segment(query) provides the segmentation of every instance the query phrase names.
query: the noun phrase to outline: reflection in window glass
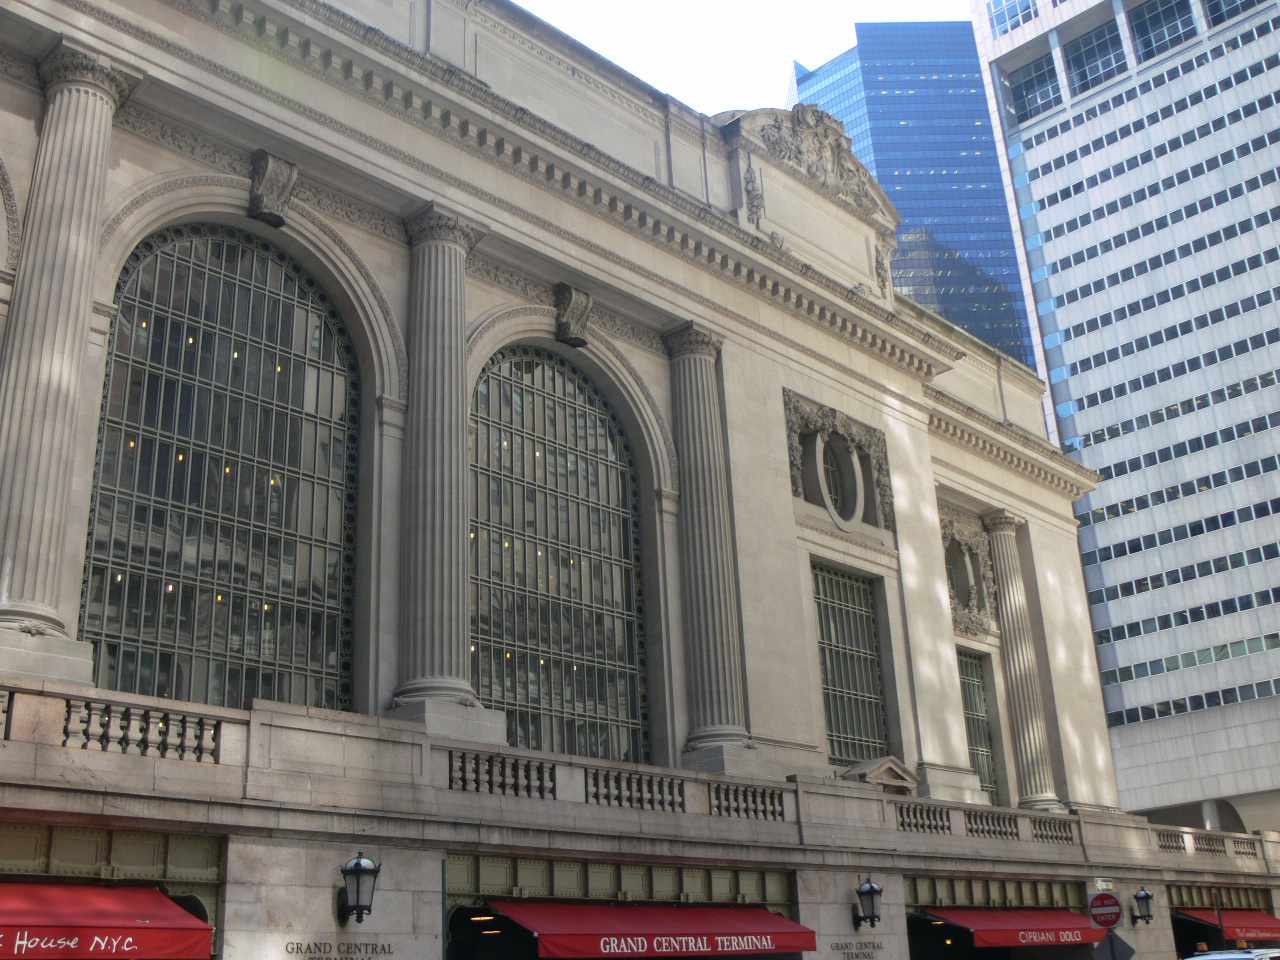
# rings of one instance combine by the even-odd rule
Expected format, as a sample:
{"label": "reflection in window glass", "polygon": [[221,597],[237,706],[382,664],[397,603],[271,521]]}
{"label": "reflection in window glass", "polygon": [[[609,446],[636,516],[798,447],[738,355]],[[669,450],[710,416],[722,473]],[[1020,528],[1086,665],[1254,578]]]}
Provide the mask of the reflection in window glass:
{"label": "reflection in window glass", "polygon": [[118,313],[112,327],[93,490],[81,633],[95,647],[98,685],[112,689],[239,708],[256,697],[338,709],[351,708],[352,615],[359,394],[356,359],[335,311],[313,280],[272,246],[246,233],[220,227],[184,226],[154,234],[131,255],[117,289]]}
{"label": "reflection in window glass", "polygon": [[1008,77],[1011,105],[1019,123],[1028,120],[1045,111],[1061,104],[1061,92],[1058,78],[1054,67],[1052,55],[1046,55],[1010,73]]}
{"label": "reflection in window glass", "polygon": [[555,353],[518,346],[498,352],[482,371],[473,394],[470,427],[470,617],[472,678],[483,704],[507,713],[509,742],[518,747],[637,763],[647,760],[644,642],[639,575],[635,474],[631,452],[608,406],[586,377]]}
{"label": "reflection in window glass", "polygon": [[1126,67],[1122,41],[1115,21],[1108,22],[1065,45],[1063,50],[1070,87],[1073,94],[1080,94],[1125,71]]}
{"label": "reflection in window glass", "polygon": [[1145,61],[1166,51],[1195,35],[1194,19],[1190,6],[1191,0],[1150,0],[1128,13],[1139,60]]}
{"label": "reflection in window glass", "polygon": [[875,609],[874,582],[814,563],[813,570],[820,634],[820,658],[830,761],[836,764],[851,764],[884,756],[888,753],[879,631]]}

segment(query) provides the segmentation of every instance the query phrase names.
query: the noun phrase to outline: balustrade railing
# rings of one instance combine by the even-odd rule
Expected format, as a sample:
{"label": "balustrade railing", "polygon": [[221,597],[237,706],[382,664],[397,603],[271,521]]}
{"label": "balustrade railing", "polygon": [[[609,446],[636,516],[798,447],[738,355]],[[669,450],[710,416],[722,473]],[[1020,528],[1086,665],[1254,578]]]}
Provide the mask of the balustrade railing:
{"label": "balustrade railing", "polygon": [[943,835],[952,833],[950,811],[948,807],[931,803],[902,801],[894,803],[898,831]]}
{"label": "balustrade railing", "polygon": [[585,772],[586,803],[590,804],[631,809],[682,813],[686,812],[685,782],[683,778],[660,774],[598,768],[588,768]]}
{"label": "balustrade railing", "polygon": [[62,746],[92,751],[156,757],[201,763],[218,763],[222,720],[190,712],[88,699],[67,698]]}
{"label": "balustrade railing", "polygon": [[1233,837],[1231,839],[1233,852],[1236,856],[1248,858],[1260,858],[1259,842],[1253,838]]}
{"label": "balustrade railing", "polygon": [[1167,852],[1184,854],[1188,852],[1184,832],[1176,830],[1158,830],[1156,833],[1158,849]]}
{"label": "balustrade railing", "polygon": [[732,818],[774,821],[785,820],[784,789],[746,784],[711,783],[710,809],[711,815]]}
{"label": "balustrade railing", "polygon": [[1226,856],[1226,845],[1225,840],[1222,836],[1203,833],[1194,833],[1192,835],[1194,852],[1217,856]]}
{"label": "balustrade railing", "polygon": [[1031,816],[1030,820],[1031,824],[1031,839],[1037,842],[1064,845],[1070,845],[1076,842],[1075,832],[1073,821],[1064,818],[1052,817],[1041,817]]}
{"label": "balustrade railing", "polygon": [[992,839],[1018,840],[1019,836],[1018,818],[1016,814],[989,810],[966,810],[964,814],[966,835],[974,837]]}
{"label": "balustrade railing", "polygon": [[557,799],[555,763],[544,760],[511,756],[495,753],[449,750],[449,789],[465,792],[546,800]]}

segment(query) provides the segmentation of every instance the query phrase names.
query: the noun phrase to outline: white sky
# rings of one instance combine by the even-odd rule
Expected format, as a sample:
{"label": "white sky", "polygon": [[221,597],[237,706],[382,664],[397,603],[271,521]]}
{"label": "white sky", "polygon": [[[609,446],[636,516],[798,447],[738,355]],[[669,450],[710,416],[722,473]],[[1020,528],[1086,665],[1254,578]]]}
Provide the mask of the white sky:
{"label": "white sky", "polygon": [[968,0],[899,0],[894,4],[849,0],[516,0],[520,5],[657,88],[709,115],[728,109],[783,106],[793,59],[812,69],[855,44],[853,23],[883,21],[969,20]]}

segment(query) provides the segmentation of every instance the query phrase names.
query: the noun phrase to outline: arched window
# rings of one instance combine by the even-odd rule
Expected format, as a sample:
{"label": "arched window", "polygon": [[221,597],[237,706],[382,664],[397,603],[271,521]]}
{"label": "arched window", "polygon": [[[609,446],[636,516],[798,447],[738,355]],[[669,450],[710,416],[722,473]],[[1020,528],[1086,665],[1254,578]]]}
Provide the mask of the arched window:
{"label": "arched window", "polygon": [[554,353],[528,347],[514,347],[495,354],[482,371],[473,396],[470,436],[470,614],[472,678],[483,704],[506,711],[510,743],[533,749],[626,761],[643,761],[647,755],[644,640],[639,576],[635,473],[624,435],[603,399],[583,374]]}
{"label": "arched window", "polygon": [[117,286],[118,313],[112,326],[93,489],[80,636],[95,646],[97,683],[104,688],[238,707],[257,697],[331,708],[350,708],[359,388],[356,359],[337,314],[317,284],[273,246],[247,233],[219,226],[182,226],[155,233],[132,252]]}

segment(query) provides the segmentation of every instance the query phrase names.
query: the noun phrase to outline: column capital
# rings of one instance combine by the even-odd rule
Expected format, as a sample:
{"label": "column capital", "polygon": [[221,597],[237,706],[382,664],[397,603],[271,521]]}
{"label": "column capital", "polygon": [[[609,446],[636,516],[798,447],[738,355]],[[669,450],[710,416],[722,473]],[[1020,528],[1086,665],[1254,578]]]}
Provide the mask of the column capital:
{"label": "column capital", "polygon": [[982,515],[983,525],[989,533],[1015,533],[1017,528],[1025,524],[1025,519],[1005,509],[998,509]]}
{"label": "column capital", "polygon": [[707,356],[713,359],[719,354],[724,339],[693,323],[689,324],[664,336],[663,339],[670,357],[675,359],[687,356]]}
{"label": "column capital", "polygon": [[109,96],[117,108],[128,94],[131,86],[131,78],[107,57],[75,46],[64,40],[39,63],[39,75],[47,92],[59,85],[71,83],[90,85],[96,87]]}
{"label": "column capital", "polygon": [[405,219],[405,227],[412,247],[425,242],[449,243],[461,246],[469,253],[482,239],[484,232],[480,226],[456,215],[447,212],[432,203]]}

